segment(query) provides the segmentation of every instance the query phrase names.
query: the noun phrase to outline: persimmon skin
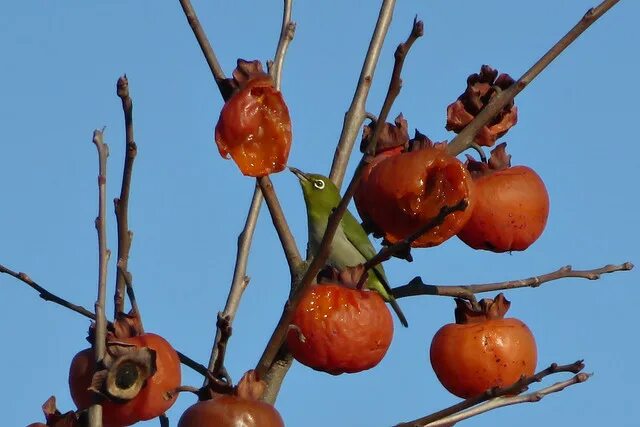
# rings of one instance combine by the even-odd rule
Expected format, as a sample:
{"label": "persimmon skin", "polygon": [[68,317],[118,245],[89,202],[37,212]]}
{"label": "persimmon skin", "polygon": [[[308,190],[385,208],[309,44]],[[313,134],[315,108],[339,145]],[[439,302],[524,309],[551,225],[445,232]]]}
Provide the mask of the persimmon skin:
{"label": "persimmon skin", "polygon": [[336,284],[321,284],[308,289],[296,308],[287,337],[288,348],[299,362],[314,369],[336,375],[363,371],[374,367],[382,360],[388,349],[393,337],[393,319],[382,297],[374,291],[352,289]]}
{"label": "persimmon skin", "polygon": [[430,349],[430,358],[432,366],[439,380],[448,391],[457,396],[465,399],[476,396],[493,387],[503,387],[513,384],[523,375],[532,375],[535,371],[537,360],[537,349],[534,335],[523,322],[514,318],[485,320],[477,323],[459,324],[448,324],[442,327],[433,338]]}
{"label": "persimmon skin", "polygon": [[198,402],[187,409],[181,417],[178,423],[178,427],[284,427],[284,423],[278,411],[271,405],[265,402],[238,397],[223,395],[210,400]]}
{"label": "persimmon skin", "polygon": [[474,211],[464,227],[458,234],[459,238],[470,247],[498,252],[517,251],[525,250],[540,237],[546,225],[549,212],[549,197],[544,183],[537,173],[527,166],[516,166],[493,172],[475,179],[476,194]]}
{"label": "persimmon skin", "polygon": [[[105,400],[101,403],[103,407],[103,423],[105,427],[121,427],[128,426],[137,422],[152,419],[167,411],[177,399],[177,394],[169,400],[165,399],[165,393],[174,389],[181,385],[181,369],[179,357],[176,352],[166,340],[159,335],[148,333],[139,336],[127,338],[117,338],[118,342],[132,344],[138,347],[148,347],[156,352],[156,372],[151,376],[135,398],[123,403]],[[78,409],[85,409],[94,403],[94,394],[86,389],[90,386],[95,369],[95,359],[93,349],[89,348],[76,354],[72,361],[69,374],[69,383],[71,396]]]}
{"label": "persimmon skin", "polygon": [[287,163],[292,137],[290,115],[286,104],[281,93],[273,86],[273,82],[267,74],[252,79],[226,102],[221,111],[215,130],[215,141],[221,156],[226,159],[230,155],[241,171],[246,176],[259,177],[283,170]]}
{"label": "persimmon skin", "polygon": [[390,155],[374,164],[361,181],[355,198],[356,206],[361,217],[368,219],[382,231],[386,240],[395,243],[407,237],[437,215],[443,206],[453,206],[463,199],[467,199],[468,205],[465,210],[453,212],[447,216],[442,224],[428,231],[412,243],[411,247],[426,247],[437,246],[458,233],[470,218],[474,202],[474,185],[470,174],[462,163],[442,149],[434,147],[430,147],[413,151]]}

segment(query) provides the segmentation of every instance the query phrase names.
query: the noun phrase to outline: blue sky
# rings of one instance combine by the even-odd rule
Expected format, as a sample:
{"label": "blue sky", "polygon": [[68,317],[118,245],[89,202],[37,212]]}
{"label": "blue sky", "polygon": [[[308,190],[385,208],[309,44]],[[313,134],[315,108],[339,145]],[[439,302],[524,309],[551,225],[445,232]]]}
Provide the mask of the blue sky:
{"label": "blue sky", "polygon": [[[3,95],[0,101],[0,264],[25,272],[48,289],[90,309],[94,304],[97,279],[97,243],[93,223],[97,210],[97,158],[90,134],[104,125],[111,151],[108,180],[109,200],[119,192],[124,138],[120,101],[115,94],[115,81],[126,72],[135,104],[135,129],[139,152],[134,171],[129,224],[135,235],[129,263],[147,330],[162,334],[177,348],[203,363],[208,360],[217,311],[222,309],[232,274],[236,240],[244,220],[254,183],[217,154],[212,132],[223,102],[177,2],[115,2],[45,1],[8,2],[0,18]],[[514,161],[534,168],[547,183],[552,210],[545,233],[527,252],[510,254],[475,252],[454,238],[437,248],[415,251],[413,264],[394,259],[385,265],[391,281],[400,285],[418,274],[427,282],[445,284],[480,283],[542,275],[568,263],[579,269],[638,260],[638,146],[633,128],[638,116],[640,58],[637,53],[639,2],[622,1],[574,44],[518,97],[519,123],[506,137]],[[407,36],[415,14],[425,21],[425,37],[417,42],[405,64],[403,89],[392,111],[392,117],[402,112],[411,126],[437,140],[453,137],[444,130],[445,107],[463,91],[466,77],[486,63],[517,78],[592,6],[592,1],[518,3],[494,0],[482,2],[405,0],[399,1],[366,108],[378,112],[387,87],[395,46]],[[467,421],[464,425],[635,425],[640,414],[635,397],[639,383],[634,372],[638,350],[635,309],[639,295],[637,271],[608,275],[598,282],[570,279],[535,288],[510,291],[511,314],[526,322],[538,338],[539,366],[585,358],[592,380],[536,403],[503,409]],[[333,377],[295,364],[286,379],[277,406],[289,426],[384,426],[421,416],[458,401],[438,384],[428,362],[429,341],[440,325],[452,321],[452,300],[417,296],[400,302],[412,326],[406,331],[397,325],[393,344],[382,364],[369,372]],[[373,1],[299,2],[293,6],[298,30],[285,63],[282,88],[292,115],[294,139],[289,163],[304,170],[327,173],[378,10]],[[38,298],[35,292],[6,274],[0,277],[1,405],[6,426],[22,426],[41,419],[40,405],[53,393],[64,411],[72,407],[66,383],[69,361],[86,344],[87,319]],[[250,285],[241,304],[226,359],[234,379],[256,363],[277,320],[288,291],[288,270],[266,208],[262,210],[249,264]],[[259,2],[240,0],[233,2],[193,2],[226,73],[230,73],[237,57],[265,60],[273,56],[280,26],[281,1]],[[300,188],[291,173],[271,177],[301,250],[306,244],[306,218]],[[173,425],[195,398],[184,394],[169,412]],[[109,208],[109,248],[116,250],[115,219]],[[200,385],[201,377],[184,367],[183,384]],[[109,282],[113,286],[115,265],[112,260]]]}

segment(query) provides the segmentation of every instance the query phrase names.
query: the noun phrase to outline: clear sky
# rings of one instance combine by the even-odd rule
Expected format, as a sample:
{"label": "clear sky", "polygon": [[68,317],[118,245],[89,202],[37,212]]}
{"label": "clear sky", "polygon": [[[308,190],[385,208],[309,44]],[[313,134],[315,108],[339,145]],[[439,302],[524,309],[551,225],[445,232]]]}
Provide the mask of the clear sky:
{"label": "clear sky", "polygon": [[[97,277],[97,242],[93,223],[97,210],[97,154],[91,142],[92,130],[106,126],[106,140],[111,150],[108,181],[109,200],[119,192],[124,140],[122,110],[114,89],[117,78],[127,72],[135,105],[135,130],[139,151],[134,172],[130,206],[130,228],[135,232],[130,265],[147,330],[162,334],[178,349],[204,364],[208,360],[218,310],[222,309],[232,274],[236,243],[255,182],[242,176],[232,162],[221,160],[213,141],[213,129],[223,102],[177,1],[7,1],[0,16],[0,39],[2,95],[0,99],[0,263],[26,273],[52,291],[90,309],[95,301]],[[550,192],[551,212],[545,233],[526,253],[498,254],[473,251],[454,238],[437,248],[414,251],[414,263],[392,260],[385,265],[392,283],[402,284],[418,274],[429,283],[450,284],[480,283],[519,278],[550,272],[567,263],[581,269],[640,259],[638,247],[638,144],[634,127],[640,114],[638,1],[625,0],[603,17],[518,97],[519,123],[506,137],[515,164],[528,164],[542,176]],[[609,275],[596,282],[568,278],[539,288],[508,291],[512,315],[523,319],[537,335],[540,367],[584,358],[593,379],[534,404],[506,408],[469,420],[463,425],[537,425],[637,426],[637,355],[639,351],[635,309],[639,295],[637,271]],[[467,75],[486,63],[517,78],[579,19],[595,0],[520,2],[491,0],[482,2],[405,0],[398,3],[366,108],[377,114],[388,84],[394,47],[407,36],[415,14],[425,21],[425,37],[417,42],[405,64],[404,87],[391,113],[403,112],[410,125],[438,141],[453,137],[444,129],[445,107],[463,91]],[[286,379],[277,406],[289,426],[384,426],[423,415],[458,401],[437,382],[428,361],[428,345],[437,328],[452,320],[453,301],[444,298],[418,297],[399,301],[412,326],[407,330],[398,327],[386,359],[370,372],[334,377],[295,364]],[[294,139],[289,163],[304,170],[327,173],[379,7],[370,1],[298,2],[293,6],[298,29],[285,63],[282,89],[292,114]],[[88,345],[84,338],[89,322],[75,313],[39,299],[34,291],[4,274],[0,278],[0,362],[2,425],[14,427],[42,419],[40,405],[54,393],[62,410],[72,409],[67,384],[68,364],[75,353]],[[235,379],[256,363],[279,316],[289,285],[288,270],[266,208],[262,210],[249,263],[250,285],[241,304],[227,356],[228,369]],[[230,73],[237,57],[266,60],[273,56],[280,26],[281,1],[193,1],[225,72]],[[306,246],[306,218],[300,188],[291,173],[271,177],[301,251]],[[169,412],[173,425],[195,398],[183,394]],[[116,251],[115,218],[109,208],[109,248]],[[202,377],[184,367],[183,384],[201,385]],[[109,286],[114,284],[115,255],[110,266]]]}

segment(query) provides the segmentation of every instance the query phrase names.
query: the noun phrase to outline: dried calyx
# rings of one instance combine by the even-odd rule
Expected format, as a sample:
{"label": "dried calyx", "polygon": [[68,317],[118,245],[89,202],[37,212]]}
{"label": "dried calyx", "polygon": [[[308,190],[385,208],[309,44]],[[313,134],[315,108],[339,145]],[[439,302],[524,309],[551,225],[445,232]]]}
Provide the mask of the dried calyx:
{"label": "dried calyx", "polygon": [[505,297],[503,293],[499,293],[494,299],[482,299],[476,305],[466,300],[459,298],[454,299],[456,303],[455,318],[457,324],[479,323],[487,320],[500,319],[504,318],[510,306],[510,302]]}
{"label": "dried calyx", "polygon": [[[399,147],[405,148],[409,140],[408,127],[408,123],[401,113],[395,119],[393,124],[386,122],[380,126],[382,127],[376,143],[376,154]],[[377,122],[373,121],[364,127],[360,147],[360,152],[365,153],[373,135]]]}
{"label": "dried calyx", "polygon": [[[470,123],[491,100],[496,94],[512,85],[515,81],[507,74],[498,75],[498,71],[487,65],[483,65],[479,73],[471,74],[467,80],[467,87],[464,93],[460,95],[456,101],[447,107],[447,120],[446,129],[458,133]],[[493,146],[498,138],[507,133],[509,129],[517,123],[517,108],[512,100],[486,125],[476,134],[475,141],[479,146]]]}
{"label": "dried calyx", "polygon": [[473,178],[478,178],[482,176],[488,175],[496,171],[507,169],[511,166],[511,155],[507,154],[506,149],[506,142],[497,145],[491,152],[491,155],[488,162],[477,161],[472,156],[468,155],[465,165],[471,174]]}
{"label": "dried calyx", "polygon": [[244,87],[249,80],[256,78],[263,78],[272,80],[269,74],[265,73],[259,60],[248,61],[240,58],[237,61],[237,65],[232,74],[233,78],[227,78],[222,84],[223,96],[225,100],[228,99],[236,93],[243,87]]}
{"label": "dried calyx", "polygon": [[317,280],[319,284],[324,283],[339,284],[349,288],[356,289],[359,281],[365,270],[363,263],[352,267],[346,267],[339,270],[331,266],[327,266],[318,273]]}
{"label": "dried calyx", "polygon": [[[82,425],[79,418],[82,417],[82,414],[77,414],[73,411],[69,411],[63,414],[57,409],[55,396],[52,396],[41,406],[46,420],[46,426],[53,427],[79,427]],[[40,425],[39,424],[31,424],[33,425]]]}

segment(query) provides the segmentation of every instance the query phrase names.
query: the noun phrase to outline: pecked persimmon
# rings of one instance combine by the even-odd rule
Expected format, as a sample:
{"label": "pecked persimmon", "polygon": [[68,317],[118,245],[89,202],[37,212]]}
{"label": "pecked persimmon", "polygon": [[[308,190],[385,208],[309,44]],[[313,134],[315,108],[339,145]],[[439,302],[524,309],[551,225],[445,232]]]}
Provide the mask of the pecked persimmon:
{"label": "pecked persimmon", "polygon": [[[126,338],[120,338],[108,343],[108,347],[114,345],[125,347],[132,351],[149,348],[155,370],[145,379],[141,378],[142,373],[138,355],[128,359],[126,355],[116,358],[110,373],[114,373],[112,385],[107,377],[107,396],[112,389],[118,392],[118,396],[99,401],[103,407],[103,422],[105,427],[119,427],[128,426],[137,422],[154,418],[162,414],[172,406],[178,395],[167,398],[167,393],[177,388],[181,382],[181,369],[179,357],[176,352],[166,340],[159,335],[149,333]],[[69,373],[69,384],[71,396],[78,409],[86,409],[95,402],[96,394],[90,388],[95,370],[95,357],[92,347],[78,352],[72,360]],[[136,393],[127,400],[122,399],[130,390]]]}
{"label": "pecked persimmon", "polygon": [[346,373],[354,373],[369,369],[377,365],[387,352],[393,337],[393,323],[391,315],[383,299],[377,292],[354,289],[332,283],[313,286],[306,291],[295,310],[287,338],[287,344],[295,359],[306,366],[335,375]]}
{"label": "pecked persimmon", "polygon": [[525,250],[540,237],[545,228],[549,212],[549,197],[544,183],[537,173],[527,166],[510,166],[510,156],[505,152],[506,143],[502,143],[493,150],[488,164],[471,159],[467,160],[467,168],[471,171],[476,187],[476,201],[473,213],[458,235],[463,242],[475,249],[483,249],[495,252],[520,251]]}
{"label": "pecked persimmon", "polygon": [[437,216],[442,207],[455,205],[463,199],[467,200],[468,205],[466,209],[449,214],[441,225],[434,227],[412,243],[412,247],[427,247],[439,245],[459,232],[470,217],[473,206],[473,183],[469,173],[460,161],[440,147],[429,146],[398,154],[396,150],[381,154],[381,159],[374,159],[374,164],[362,178],[354,197],[358,211],[363,219],[375,225],[382,233],[388,242],[394,243],[405,238],[417,230],[425,223]]}
{"label": "pecked persimmon", "polygon": [[431,343],[430,356],[432,367],[442,385],[451,393],[462,398],[468,398],[478,395],[491,388],[508,386],[514,383],[523,375],[533,375],[537,361],[537,349],[535,339],[529,328],[521,320],[514,318],[504,318],[510,304],[500,293],[494,300],[486,299],[480,301],[481,310],[474,310],[469,303],[456,298],[456,323],[447,324],[438,330]]}
{"label": "pecked persimmon", "polygon": [[258,177],[283,170],[287,162],[292,139],[291,122],[288,109],[281,92],[276,89],[270,76],[265,73],[257,73],[241,85],[240,90],[231,97],[223,106],[215,130],[215,141],[218,147],[220,155],[225,158],[231,157],[244,175]]}

